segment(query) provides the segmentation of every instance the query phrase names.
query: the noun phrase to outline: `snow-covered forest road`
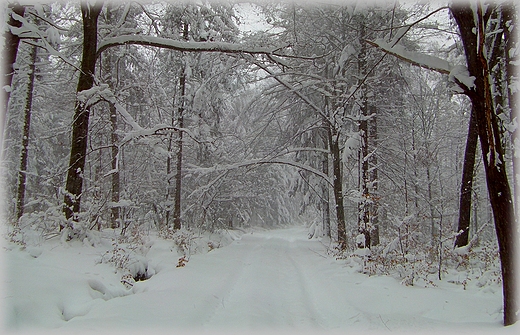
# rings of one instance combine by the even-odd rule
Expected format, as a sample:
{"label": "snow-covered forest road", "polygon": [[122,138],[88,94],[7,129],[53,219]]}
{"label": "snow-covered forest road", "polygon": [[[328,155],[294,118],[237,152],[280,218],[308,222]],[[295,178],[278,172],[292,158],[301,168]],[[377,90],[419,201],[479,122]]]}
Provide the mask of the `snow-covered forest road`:
{"label": "snow-covered forest road", "polygon": [[[36,258],[13,251],[11,275],[19,278],[10,281],[8,287],[8,312],[15,314],[10,321],[18,326],[25,323],[31,324],[38,329],[42,326],[66,330],[86,330],[105,331],[109,329],[129,331],[153,327],[192,331],[209,330],[333,330],[358,329],[379,331],[412,330],[439,330],[448,327],[452,330],[467,331],[474,329],[496,331],[501,329],[501,296],[487,292],[464,290],[461,286],[444,282],[445,286],[432,288],[410,287],[402,285],[395,278],[383,276],[368,276],[358,273],[354,267],[345,266],[345,260],[338,260],[326,255],[326,246],[317,240],[308,240],[306,229],[298,227],[245,234],[227,246],[204,254],[193,255],[185,267],[174,267],[178,257],[167,248],[164,240],[157,240],[146,256],[157,273],[148,280],[136,283],[131,293],[117,293],[125,290],[99,278],[110,276],[107,264],[96,264],[86,259],[95,255],[92,247],[83,246],[65,249],[70,253],[77,253],[75,257],[65,256],[57,263],[56,254],[65,255],[60,249],[37,251]],[[85,274],[69,274],[75,266]]]}

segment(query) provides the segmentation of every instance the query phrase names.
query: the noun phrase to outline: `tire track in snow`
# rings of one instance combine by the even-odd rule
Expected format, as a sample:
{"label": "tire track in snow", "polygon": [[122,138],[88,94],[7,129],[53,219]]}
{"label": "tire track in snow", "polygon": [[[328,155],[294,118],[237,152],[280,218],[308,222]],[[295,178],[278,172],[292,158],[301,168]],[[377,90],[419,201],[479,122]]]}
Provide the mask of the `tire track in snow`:
{"label": "tire track in snow", "polygon": [[310,286],[309,281],[303,273],[300,264],[291,256],[289,256],[289,259],[293,268],[295,269],[296,277],[298,284],[299,289],[300,287],[300,293],[303,298],[304,305],[309,316],[309,320],[312,320],[313,326],[321,328],[324,326],[323,318],[317,310],[316,305],[314,300],[309,293]]}
{"label": "tire track in snow", "polygon": [[[242,256],[234,268],[236,270],[227,275],[223,285],[219,286],[219,289],[212,294],[212,298],[217,299],[208,305],[210,306],[205,309],[201,316],[203,318],[202,325],[204,326],[211,322],[211,321],[219,309],[225,307],[225,300],[233,291],[236,287],[237,282],[244,276],[244,271],[251,263],[251,256],[255,248],[249,248],[245,245],[248,244],[249,236],[245,236],[233,245],[234,249],[239,245],[245,252],[239,254]],[[206,299],[211,301],[211,296]]]}
{"label": "tire track in snow", "polygon": [[222,303],[204,326],[209,327],[221,326],[246,327],[263,327],[267,328],[276,327],[323,328],[322,318],[314,307],[314,303],[309,294],[309,284],[299,266],[292,256],[305,251],[293,242],[278,237],[270,238],[265,237],[254,241],[258,244],[252,248],[247,259],[252,263],[244,267],[240,277],[235,278],[234,284],[222,297]]}

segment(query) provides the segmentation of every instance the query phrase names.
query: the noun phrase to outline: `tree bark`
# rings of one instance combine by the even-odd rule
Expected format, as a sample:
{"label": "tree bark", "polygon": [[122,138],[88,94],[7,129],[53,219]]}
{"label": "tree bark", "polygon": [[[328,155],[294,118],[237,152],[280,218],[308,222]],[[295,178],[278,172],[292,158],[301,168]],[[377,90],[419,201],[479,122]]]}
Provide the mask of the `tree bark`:
{"label": "tree bark", "polygon": [[362,120],[360,121],[358,129],[360,134],[361,147],[359,153],[359,162],[360,166],[359,177],[359,189],[362,195],[362,201],[358,205],[358,224],[360,229],[368,230],[370,222],[369,210],[370,194],[368,187],[369,173],[368,150],[368,120],[366,119],[367,115],[368,106],[364,106],[362,113]]}
{"label": "tree bark", "polygon": [[[117,112],[116,108],[114,104],[110,103],[109,110],[110,114],[111,130],[111,167],[113,172],[111,175],[111,200],[114,205],[120,201],[120,175],[118,163],[119,150],[118,141],[117,128],[118,130],[117,116]],[[111,223],[111,228],[116,228],[120,226],[120,206],[112,206],[110,219]]]}
{"label": "tree bark", "polygon": [[358,130],[360,138],[360,149],[358,153],[358,163],[360,166],[358,179],[359,183],[358,187],[363,199],[358,205],[358,228],[366,234],[368,234],[368,228],[370,223],[369,208],[370,196],[368,188],[368,182],[369,178],[368,174],[369,170],[368,153],[368,114],[369,110],[368,99],[368,87],[363,79],[366,75],[367,62],[366,57],[367,57],[366,44],[362,42],[366,39],[364,19],[361,22],[361,26],[359,38],[361,48],[358,57],[358,73],[361,96],[360,101],[360,120],[358,126]]}
{"label": "tree bark", "polygon": [[344,210],[344,206],[342,184],[341,164],[340,151],[337,135],[330,125],[328,131],[329,145],[331,150],[333,166],[333,187],[336,206],[337,222],[337,231],[340,250],[346,250],[346,226]]}
{"label": "tree bark", "polygon": [[379,244],[379,220],[378,213],[379,209],[378,186],[378,168],[377,155],[374,153],[377,149],[378,140],[377,139],[378,134],[377,129],[377,119],[376,115],[377,109],[375,105],[370,105],[370,112],[371,116],[369,123],[369,135],[368,139],[371,144],[372,142],[372,151],[375,151],[370,155],[369,162],[370,166],[369,177],[371,188],[371,194],[370,215],[372,228],[370,232],[371,236],[371,245],[374,246]]}
{"label": "tree bark", "polygon": [[29,68],[29,76],[28,80],[24,113],[24,122],[21,147],[20,162],[20,167],[18,173],[18,182],[16,208],[16,225],[24,213],[24,208],[26,188],[26,175],[28,164],[28,149],[30,133],[30,129],[32,109],[35,75],[35,65],[37,57],[37,46],[31,46],[29,57],[30,61]]}
{"label": "tree bark", "polygon": [[[517,13],[514,2],[502,4],[504,29],[505,49],[504,55],[506,64],[505,69],[507,81],[507,97],[508,103],[511,113],[511,120],[518,119],[518,93],[514,86],[517,79],[517,73],[515,64],[518,60],[518,56],[513,56],[513,52],[517,45],[516,35]],[[517,162],[515,158],[517,154],[515,147],[515,143],[518,143],[518,126],[512,131],[511,138],[513,153],[513,159],[512,166],[514,199],[516,199],[515,207],[518,213],[518,206],[520,206],[520,192],[517,178],[518,168],[516,164]]]}
{"label": "tree bark", "polygon": [[460,188],[459,213],[458,228],[457,230],[458,234],[455,243],[455,247],[461,247],[467,245],[469,241],[469,233],[471,213],[473,182],[474,169],[476,152],[478,141],[478,135],[476,122],[474,112],[471,111],[470,115],[467,139],[466,142],[462,175],[462,180]]}
{"label": "tree bark", "polygon": [[13,65],[16,60],[20,38],[16,35],[13,35],[9,29],[9,26],[18,28],[22,26],[22,22],[14,19],[9,11],[18,15],[23,16],[25,11],[25,7],[16,2],[8,5],[7,11],[9,18],[4,36],[4,50],[3,54],[4,56],[2,89],[3,109],[0,113],[0,161],[3,160],[4,151],[3,148],[5,128],[7,120],[7,114],[12,82],[14,71]]}
{"label": "tree bark", "polygon": [[[64,198],[64,207],[63,209],[68,227],[73,228],[72,221],[78,221],[83,184],[83,176],[85,164],[89,123],[90,107],[78,99],[76,102],[74,118],[72,128],[71,151]],[[102,1],[98,1],[92,5],[86,2],[81,2],[81,9],[83,25],[83,49],[81,65],[81,69],[78,80],[77,93],[87,90],[93,87],[96,61],[97,39],[97,24],[99,15],[103,5]],[[60,224],[60,230],[66,227]]]}
{"label": "tree bark", "polygon": [[[322,185],[322,212],[323,228],[323,232],[324,236],[331,237],[330,220],[330,216],[329,193],[329,186],[323,180]],[[322,159],[322,172],[327,175],[329,174],[329,153],[324,153]],[[324,141],[325,149],[327,149],[327,143],[328,142]]]}
{"label": "tree bark", "polygon": [[[174,212],[173,214],[174,218],[174,224],[173,226],[174,230],[178,230],[182,228],[181,219],[182,174],[183,146],[183,131],[179,131],[177,145],[177,155],[175,183]],[[184,117],[186,86],[186,82],[185,65],[179,78],[180,98],[177,119],[177,127],[181,130],[184,126]],[[183,31],[183,38],[188,41],[188,24],[184,22]]]}
{"label": "tree bark", "polygon": [[[118,163],[119,149],[118,143],[119,139],[117,132],[118,128],[118,120],[116,107],[113,103],[109,103],[109,107],[111,130],[111,166],[112,172],[110,177],[111,179],[111,199],[112,205],[110,209],[110,225],[113,229],[120,226],[120,207],[115,205],[120,201],[120,175]],[[113,53],[108,51],[104,60],[103,64],[105,76],[105,81],[114,93],[117,83],[117,62]],[[110,25],[116,25],[117,21],[113,13],[114,8],[112,4],[108,4],[106,8],[106,23]]]}
{"label": "tree bark", "polygon": [[[172,171],[172,156],[169,154],[167,158],[166,164],[167,186],[167,192],[166,196],[167,206],[165,216],[165,223],[167,227],[170,227],[170,217],[171,207],[169,204],[172,194],[173,187],[172,186],[172,179],[171,175]],[[170,133],[168,140],[168,153],[172,152],[173,145],[174,141],[174,133]],[[174,112],[172,112],[171,119],[171,124],[173,128],[175,125],[175,117]]]}
{"label": "tree bark", "polygon": [[[466,93],[471,100],[476,120],[483,158],[489,196],[494,218],[500,254],[503,285],[504,309],[504,325],[511,325],[517,321],[517,298],[515,252],[517,240],[516,231],[516,221],[514,214],[513,201],[507,176],[500,131],[492,100],[489,79],[490,75],[487,62],[484,53],[484,16],[480,2],[477,6],[477,13],[473,12],[471,4],[466,2],[462,3],[458,2],[451,6],[451,12],[458,26],[465,51],[469,75],[475,77],[474,86],[466,89]],[[475,13],[477,18],[477,26],[475,26]]]}
{"label": "tree bark", "polygon": [[[178,133],[176,163],[175,189],[174,202],[174,214],[173,212],[174,219],[173,226],[174,230],[181,229],[181,217],[182,175],[183,146],[183,132],[179,131]],[[183,71],[179,80],[181,95],[181,105],[178,109],[178,113],[177,126],[182,129],[184,125],[184,103],[186,83],[186,77]]]}

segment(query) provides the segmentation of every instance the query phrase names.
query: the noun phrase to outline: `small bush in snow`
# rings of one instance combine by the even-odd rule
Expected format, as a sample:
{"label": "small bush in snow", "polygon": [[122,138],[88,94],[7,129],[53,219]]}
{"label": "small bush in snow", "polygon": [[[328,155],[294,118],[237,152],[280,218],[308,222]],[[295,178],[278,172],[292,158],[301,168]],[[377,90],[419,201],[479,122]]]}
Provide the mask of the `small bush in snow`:
{"label": "small bush in snow", "polygon": [[128,252],[122,247],[121,247],[117,238],[113,238],[112,243],[113,249],[106,251],[101,260],[102,263],[107,263],[111,264],[118,270],[122,270],[126,269],[129,261],[130,256]]}
{"label": "small bush in snow", "polygon": [[178,252],[179,252],[184,256],[189,256],[192,245],[194,234],[186,230],[182,229],[176,232],[173,237],[174,244],[176,245]]}
{"label": "small bush in snow", "polygon": [[208,252],[212,250],[220,247],[220,245],[215,242],[210,240],[207,244],[208,244]]}
{"label": "small bush in snow", "polygon": [[[122,243],[122,240],[126,240],[121,237],[112,239],[112,249],[107,251],[101,258],[101,262],[113,265],[116,269],[116,271],[123,273],[121,281],[123,285],[128,288],[129,284],[132,287],[134,282],[148,279],[148,266],[147,261],[144,256],[135,251],[142,250],[142,245],[138,248],[132,244],[132,240],[127,243]],[[128,276],[132,277],[132,281],[128,280]]]}
{"label": "small bush in snow", "polygon": [[25,247],[26,245],[25,237],[23,232],[20,227],[14,227],[7,235],[9,242]]}
{"label": "small bush in snow", "polygon": [[127,273],[122,276],[120,282],[124,285],[126,289],[130,289],[134,286],[135,282],[135,280],[131,274],[129,273]]}
{"label": "small bush in snow", "polygon": [[121,242],[127,243],[127,247],[133,251],[138,252],[142,254],[146,253],[148,248],[147,247],[149,239],[144,232],[144,228],[138,225],[131,224],[129,231],[129,234],[126,234],[120,237]]}
{"label": "small bush in snow", "polygon": [[189,257],[194,246],[194,235],[192,232],[185,229],[175,230],[170,227],[166,227],[159,232],[159,236],[165,239],[172,240],[176,248],[176,249],[180,256],[184,256]]}
{"label": "small bush in snow", "polygon": [[179,258],[178,263],[176,266],[177,267],[184,267],[189,260],[185,257],[187,256],[183,256]]}

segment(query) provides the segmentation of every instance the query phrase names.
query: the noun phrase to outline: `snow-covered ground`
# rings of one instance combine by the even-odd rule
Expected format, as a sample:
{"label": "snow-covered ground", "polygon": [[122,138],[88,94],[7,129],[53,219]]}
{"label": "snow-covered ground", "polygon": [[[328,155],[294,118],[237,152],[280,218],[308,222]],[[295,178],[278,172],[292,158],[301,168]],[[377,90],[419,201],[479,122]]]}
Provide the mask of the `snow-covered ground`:
{"label": "snow-covered ground", "polygon": [[24,250],[14,244],[7,244],[4,252],[2,280],[3,330],[22,332],[120,332],[141,333],[153,330],[167,333],[230,332],[255,331],[266,332],[295,330],[320,333],[324,330],[342,332],[409,332],[478,333],[516,333],[518,326],[503,328],[502,323],[500,287],[480,289],[476,286],[464,287],[443,281],[433,288],[408,287],[387,276],[367,276],[346,265],[345,260],[337,260],[326,254],[327,247],[318,240],[308,240],[306,228],[295,227],[283,229],[239,234],[231,232],[228,246],[192,255],[184,267],[178,267],[179,256],[171,241],[153,237],[148,241],[140,263],[146,265],[151,276],[148,280],[136,282],[130,289],[120,283],[121,276],[110,263],[100,261],[105,251],[113,249],[110,239],[99,236],[94,243],[48,241],[37,247],[28,247]]}

